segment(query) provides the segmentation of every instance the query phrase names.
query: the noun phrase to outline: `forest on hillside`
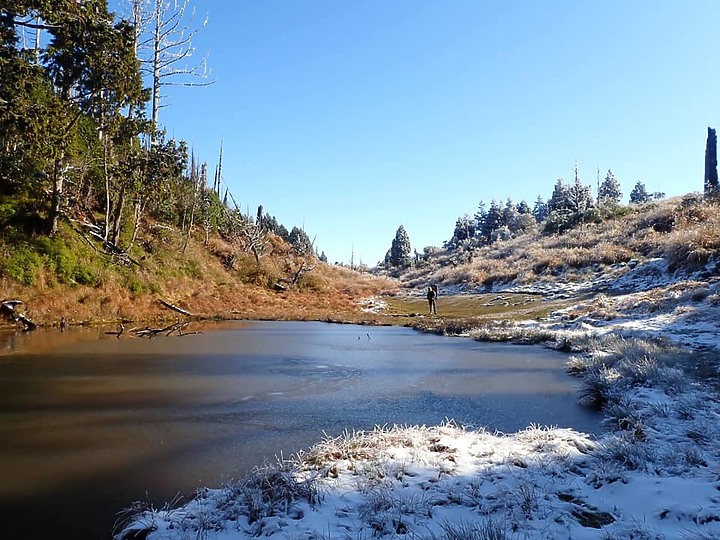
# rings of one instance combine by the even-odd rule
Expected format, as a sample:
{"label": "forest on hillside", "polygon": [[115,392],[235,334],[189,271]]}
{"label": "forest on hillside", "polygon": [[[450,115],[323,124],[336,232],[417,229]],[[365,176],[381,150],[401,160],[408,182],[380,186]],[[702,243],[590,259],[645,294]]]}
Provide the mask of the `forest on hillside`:
{"label": "forest on hillside", "polygon": [[172,84],[173,76],[198,77],[191,86],[209,85],[198,66],[179,65],[177,60],[189,58],[195,29],[183,27],[183,14],[189,0],[176,3],[132,1],[130,15],[124,19],[109,11],[107,0],[4,1],[0,13],[0,158],[0,229],[6,242],[12,243],[24,238],[56,235],[64,223],[116,254],[130,255],[141,239],[142,225],[156,222],[182,231],[188,239],[195,230],[203,234],[206,242],[211,235],[219,235],[259,260],[268,244],[271,233],[290,243],[298,253],[314,256],[312,243],[303,229],[288,229],[259,207],[256,215],[243,214],[232,193],[222,186],[222,148],[214,172],[179,139],[168,138],[159,121],[161,89]]}
{"label": "forest on hillside", "polygon": [[[260,206],[254,215],[242,212],[233,194],[223,185],[222,146],[214,170],[181,139],[168,138],[159,118],[162,98],[161,89],[171,85],[178,75],[193,79],[192,86],[211,84],[200,65],[175,64],[190,57],[192,35],[199,29],[183,27],[183,14],[190,0],[175,3],[130,1],[130,12],[123,17],[110,11],[107,0],[52,0],[6,1],[0,7],[0,214],[1,240],[12,243],[30,237],[55,235],[63,223],[115,254],[132,258],[133,249],[143,249],[142,229],[156,223],[182,232],[188,241],[194,232],[207,241],[217,234],[237,251],[250,254],[258,262],[272,243],[271,234],[290,244],[297,253],[326,260],[302,228],[287,228]],[[547,201],[539,196],[532,206],[525,201],[480,201],[476,214],[459,216],[445,248],[456,249],[487,245],[532,231],[544,234],[559,234],[582,224],[623,214],[621,186],[610,169],[601,183],[599,169],[595,199],[591,187],[582,183],[576,164],[574,181],[567,184],[560,178]],[[401,226],[384,261],[386,267],[400,268],[429,253],[412,255],[408,234]],[[718,190],[715,129],[709,128],[706,155],[705,194]],[[662,198],[664,193],[649,193],[639,180],[629,195],[631,206]],[[234,253],[225,252],[230,267]]]}

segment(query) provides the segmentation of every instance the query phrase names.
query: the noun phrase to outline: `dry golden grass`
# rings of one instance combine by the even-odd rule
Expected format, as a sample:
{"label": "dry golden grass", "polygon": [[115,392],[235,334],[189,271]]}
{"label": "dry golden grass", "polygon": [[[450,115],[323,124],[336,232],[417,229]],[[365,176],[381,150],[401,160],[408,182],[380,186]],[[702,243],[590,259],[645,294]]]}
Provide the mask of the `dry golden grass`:
{"label": "dry golden grass", "polygon": [[[665,257],[673,268],[696,268],[717,256],[720,245],[720,204],[679,196],[632,209],[627,215],[587,224],[560,235],[543,235],[536,232],[461,253],[438,249],[434,257],[407,271],[397,280],[322,264],[296,255],[278,238],[273,238],[259,263],[240,246],[214,237],[204,246],[201,236],[191,239],[183,253],[185,237],[177,231],[149,225],[138,242],[144,249],[133,254],[141,263],[141,268],[98,267],[96,286],[58,284],[50,271],[41,272],[33,286],[24,286],[6,277],[0,279],[0,297],[24,300],[27,314],[41,324],[57,324],[61,318],[77,323],[174,319],[178,314],[161,305],[160,298],[204,318],[324,320],[386,324],[415,324],[417,314],[426,313],[424,298],[400,298],[407,289],[423,289],[431,282],[480,289],[496,283],[551,284],[558,280],[583,281],[590,271],[601,274],[609,265],[654,257]],[[481,306],[469,300],[456,303],[441,295],[438,308],[445,319],[468,320],[476,317],[537,318],[547,313],[550,303]],[[656,297],[637,295],[632,306],[609,306],[598,300],[575,311],[570,316],[616,317],[626,309],[654,310],[678,301],[671,290]],[[359,305],[363,299],[384,294],[391,304],[386,314],[367,314]],[[715,291],[708,292],[699,285],[692,294],[710,296],[711,302],[720,304]],[[297,270],[315,265],[311,272],[297,274]],[[274,290],[277,283],[286,285],[286,290]],[[234,256],[232,267],[227,266],[228,257]]]}
{"label": "dry golden grass", "polygon": [[231,279],[221,283],[208,279],[173,278],[164,282],[160,292],[134,294],[116,283],[107,284],[101,288],[57,286],[52,288],[36,287],[32,288],[3,284],[3,298],[21,298],[25,303],[25,313],[37,323],[43,325],[57,325],[63,317],[70,324],[96,324],[120,321],[157,321],[177,318],[178,314],[162,305],[159,300],[165,300],[201,318],[288,320],[364,321],[367,317],[357,304],[360,299],[389,289],[385,279],[374,282],[366,276],[358,277],[358,283],[333,283],[322,291],[296,290],[277,291],[242,283],[233,283]]}
{"label": "dry golden grass", "polygon": [[[41,326],[57,326],[63,318],[69,324],[102,324],[123,321],[160,321],[176,319],[180,314],[162,305],[161,299],[189,312],[201,319],[221,318],[234,319],[364,321],[368,315],[358,306],[361,299],[389,291],[396,291],[398,286],[394,280],[323,264],[314,259],[296,256],[282,242],[272,242],[270,252],[262,257],[258,266],[254,257],[225,241],[215,238],[206,247],[200,238],[191,240],[183,251],[185,240],[180,234],[164,229],[159,237],[146,232],[143,241],[152,248],[136,256],[142,266],[127,268],[119,265],[101,270],[102,277],[96,286],[57,283],[49,269],[43,269],[33,286],[25,286],[6,277],[0,277],[0,299],[18,298],[24,301],[24,313]],[[226,266],[225,262],[230,254],[236,255],[233,268]],[[299,268],[311,270],[297,275]],[[282,284],[286,289],[276,288],[274,284]]]}
{"label": "dry golden grass", "polygon": [[720,249],[720,204],[703,200],[698,197],[688,196],[667,199],[632,208],[626,215],[586,224],[560,235],[527,234],[459,254],[445,251],[429,262],[403,277],[404,283],[411,287],[419,287],[429,282],[483,287],[500,282],[532,283],[539,281],[553,283],[561,274],[565,280],[575,275],[577,279],[584,279],[582,273],[576,275],[572,270],[596,269],[629,261],[660,257],[666,258],[672,270],[678,268],[696,269],[715,257]]}

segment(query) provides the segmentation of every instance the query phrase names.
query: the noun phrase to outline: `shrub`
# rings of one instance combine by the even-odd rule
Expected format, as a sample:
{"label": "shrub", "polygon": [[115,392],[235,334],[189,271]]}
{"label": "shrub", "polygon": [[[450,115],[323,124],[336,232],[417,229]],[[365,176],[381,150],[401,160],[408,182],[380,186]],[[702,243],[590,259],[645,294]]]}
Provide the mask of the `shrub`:
{"label": "shrub", "polygon": [[8,277],[26,286],[31,286],[36,285],[40,271],[43,266],[43,258],[27,244],[22,244],[13,248],[0,262],[0,274]]}
{"label": "shrub", "polygon": [[313,291],[320,292],[326,289],[327,285],[326,281],[321,277],[313,273],[309,273],[302,276],[299,280],[298,285],[301,290],[309,290]]}
{"label": "shrub", "polygon": [[181,270],[183,274],[192,279],[200,279],[204,276],[200,265],[198,261],[194,259],[190,258],[185,258],[182,262]]}
{"label": "shrub", "polygon": [[279,271],[263,258],[258,264],[252,256],[245,254],[238,258],[235,264],[237,271],[237,275],[241,282],[249,284],[260,285],[269,288],[273,287],[282,276]]}

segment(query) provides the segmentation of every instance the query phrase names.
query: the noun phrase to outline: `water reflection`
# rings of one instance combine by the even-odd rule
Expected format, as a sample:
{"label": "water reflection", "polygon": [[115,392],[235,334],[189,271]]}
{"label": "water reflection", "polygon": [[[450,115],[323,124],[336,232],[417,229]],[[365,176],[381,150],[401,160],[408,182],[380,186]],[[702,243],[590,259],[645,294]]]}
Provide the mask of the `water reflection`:
{"label": "water reflection", "polygon": [[[116,338],[97,330],[23,334],[19,342],[20,354],[0,358],[0,507],[6,520],[43,520],[54,527],[60,523],[76,537],[108,538],[115,511],[148,496],[156,505],[203,485],[213,486],[242,475],[265,459],[298,452],[327,435],[336,435],[345,430],[371,429],[376,425],[433,425],[451,418],[461,424],[509,432],[534,424],[568,426],[592,433],[598,429],[598,418],[575,405],[575,383],[563,370],[564,355],[536,348],[475,343],[469,340],[421,334],[409,329],[284,322],[217,325],[201,334],[144,339]],[[45,514],[50,503],[72,501],[51,520]]]}

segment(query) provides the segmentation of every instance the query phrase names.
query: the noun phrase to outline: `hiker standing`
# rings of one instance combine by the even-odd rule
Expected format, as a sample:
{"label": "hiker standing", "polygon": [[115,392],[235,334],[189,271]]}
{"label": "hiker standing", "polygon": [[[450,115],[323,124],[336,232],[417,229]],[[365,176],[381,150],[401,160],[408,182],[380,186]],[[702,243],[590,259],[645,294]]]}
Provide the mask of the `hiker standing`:
{"label": "hiker standing", "polygon": [[437,314],[436,305],[436,291],[431,285],[427,290],[427,297],[429,308],[430,314]]}

